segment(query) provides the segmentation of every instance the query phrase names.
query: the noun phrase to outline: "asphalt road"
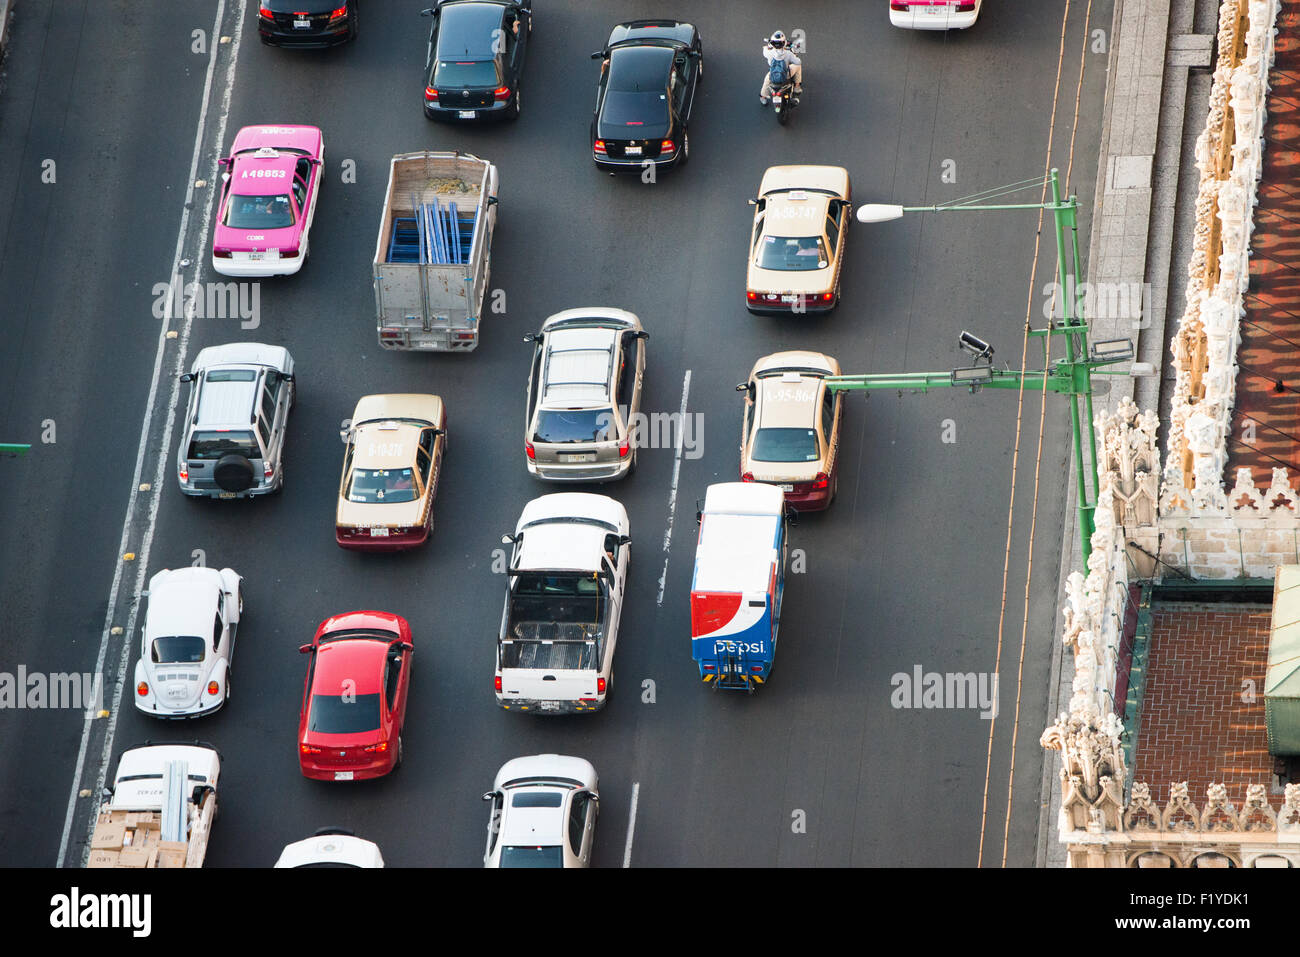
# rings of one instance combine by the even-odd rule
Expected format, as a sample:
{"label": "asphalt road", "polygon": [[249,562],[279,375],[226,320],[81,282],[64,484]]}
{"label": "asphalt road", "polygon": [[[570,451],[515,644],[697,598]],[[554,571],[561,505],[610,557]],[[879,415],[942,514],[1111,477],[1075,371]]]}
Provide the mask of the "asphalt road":
{"label": "asphalt road", "polygon": [[[22,0],[0,98],[0,357],[0,440],[35,443],[27,458],[0,460],[1,672],[91,672],[105,639],[109,693],[123,676],[117,664],[139,573],[204,560],[245,576],[246,603],[228,708],[178,729],[136,714],[126,694],[116,716],[93,720],[80,787],[93,787],[107,733],[114,752],[145,739],[203,738],[224,753],[221,811],[207,859],[212,866],[267,866],[285,844],[332,824],[377,841],[390,865],[477,865],[488,816],[479,796],[508,757],[552,751],[588,757],[602,776],[595,865],[623,863],[634,784],[640,786],[631,861],[634,866],[976,865],[1006,862],[1033,864],[1042,751],[1068,449],[1065,404],[1049,399],[1035,508],[1039,397],[1025,397],[995,734],[975,710],[903,710],[890,704],[895,672],[992,672],[996,655],[1017,407],[1014,393],[857,394],[848,398],[838,499],[825,515],[803,517],[792,535],[807,570],[789,576],[773,681],[752,698],[708,692],[690,660],[688,595],[694,548],[693,504],[709,483],[736,479],[740,382],[757,356],[809,347],[838,357],[846,372],[942,370],[965,364],[954,345],[962,328],[986,337],[1016,367],[1028,302],[1038,319],[1042,295],[1030,288],[1037,218],[1032,212],[926,216],[850,229],[842,304],[829,318],[751,318],[741,302],[751,195],[767,165],[806,162],[848,166],[856,200],[926,205],[1043,174],[1061,46],[1065,47],[1051,159],[1090,209],[1106,56],[1085,52],[1079,124],[1070,154],[1085,5],[1072,4],[1062,45],[1062,3],[1010,0],[989,6],[975,30],[950,36],[899,32],[857,0],[781,4],[679,0],[672,13],[700,27],[707,74],[692,120],[692,163],[649,184],[599,174],[588,160],[586,135],[597,75],[589,59],[615,21],[665,13],[663,5],[572,0],[539,3],[519,123],[485,129],[431,125],[419,108],[427,26],[418,3],[368,3],[357,44],[305,55],[260,46],[251,8],[226,10],[209,105],[199,128],[209,55],[192,52],[192,30],[213,30],[213,2],[124,4]],[[644,409],[677,412],[689,370],[688,408],[703,426],[699,458],[682,457],[670,547],[664,551],[675,450],[644,450],[632,478],[605,488],[629,509],[634,551],[613,692],[602,714],[549,719],[501,712],[492,698],[493,644],[506,583],[491,561],[526,500],[552,490],[527,476],[521,445],[528,348],[519,340],[551,312],[588,303],[634,310],[650,332]],[[172,269],[197,128],[202,138],[198,178],[212,180],[215,160],[241,125],[301,122],[324,128],[328,171],[313,230],[311,263],[296,277],[261,283],[258,329],[234,319],[195,319],[188,338],[161,339],[152,290]],[[491,283],[507,301],[470,356],[382,354],[375,341],[370,266],[390,155],[418,148],[468,149],[497,163],[502,187]],[[175,490],[166,422],[173,374],[203,346],[246,338],[288,346],[299,368],[283,494],[249,503],[191,502]],[[325,616],[358,607],[397,611],[413,623],[416,652],[403,767],[388,779],[347,787],[308,782],[298,773],[294,735],[306,661],[296,651]],[[428,546],[400,557],[346,554],[331,541],[342,423],[362,393],[435,391],[447,400],[453,438]],[[79,710],[0,710],[0,864],[56,864],[84,726]],[[761,37],[776,27],[806,30],[805,99],[786,129],[758,107]],[[201,187],[180,245],[187,278],[209,279]],[[138,494],[120,547],[140,443],[144,482],[165,457],[163,485]],[[91,800],[77,799],[66,863],[80,862]],[[1017,676],[1032,520],[1028,644]],[[1050,281],[1054,252],[1045,233],[1035,287]],[[1109,29],[1111,3],[1097,2],[1087,29]],[[121,550],[138,553],[109,602]],[[56,182],[42,182],[43,160],[55,160]],[[150,395],[159,342],[162,386]]]}

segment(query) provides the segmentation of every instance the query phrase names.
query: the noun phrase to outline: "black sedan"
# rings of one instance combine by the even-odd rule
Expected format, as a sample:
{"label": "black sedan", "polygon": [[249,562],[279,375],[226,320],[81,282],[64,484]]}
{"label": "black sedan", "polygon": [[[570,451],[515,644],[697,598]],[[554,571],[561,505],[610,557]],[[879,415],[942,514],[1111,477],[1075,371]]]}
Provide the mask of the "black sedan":
{"label": "black sedan", "polygon": [[358,0],[261,0],[258,7],[258,33],[263,44],[290,47],[329,47],[356,39],[358,27]]}
{"label": "black sedan", "polygon": [[525,54],[532,23],[531,0],[444,0],[435,7],[424,10],[422,14],[433,18],[428,45],[424,110],[429,119],[474,120],[493,116],[515,119],[520,113],[520,87]]}
{"label": "black sedan", "polygon": [[636,171],[650,164],[664,168],[686,163],[689,157],[688,123],[703,70],[703,54],[700,36],[693,25],[669,20],[639,20],[619,24],[613,30],[603,50],[592,54],[592,58],[602,60],[597,102],[591,126],[592,156],[598,167],[612,171]]}

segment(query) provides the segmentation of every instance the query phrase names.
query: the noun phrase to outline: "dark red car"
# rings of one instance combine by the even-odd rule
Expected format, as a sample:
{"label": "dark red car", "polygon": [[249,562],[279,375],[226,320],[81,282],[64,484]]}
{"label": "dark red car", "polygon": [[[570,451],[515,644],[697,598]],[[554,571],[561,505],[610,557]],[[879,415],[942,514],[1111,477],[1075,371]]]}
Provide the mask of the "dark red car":
{"label": "dark red car", "polygon": [[401,764],[402,755],[401,733],[407,702],[413,648],[409,624],[402,616],[378,611],[358,611],[334,616],[321,623],[312,642],[301,646],[300,651],[311,656],[304,688],[298,732],[300,766],[305,777],[320,780],[358,780],[384,776]]}

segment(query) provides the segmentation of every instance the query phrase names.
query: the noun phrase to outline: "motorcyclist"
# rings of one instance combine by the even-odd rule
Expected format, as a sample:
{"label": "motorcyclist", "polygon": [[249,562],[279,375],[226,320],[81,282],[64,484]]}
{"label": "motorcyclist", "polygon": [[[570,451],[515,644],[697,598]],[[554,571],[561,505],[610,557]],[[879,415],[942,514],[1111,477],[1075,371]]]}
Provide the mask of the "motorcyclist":
{"label": "motorcyclist", "polygon": [[802,93],[802,66],[800,58],[789,48],[785,34],[779,30],[772,33],[762,51],[770,70],[765,76],[760,92],[760,102],[764,107],[769,103],[774,91],[772,86],[770,68],[774,61],[781,60],[787,64],[790,77],[794,84],[794,92],[798,94]]}

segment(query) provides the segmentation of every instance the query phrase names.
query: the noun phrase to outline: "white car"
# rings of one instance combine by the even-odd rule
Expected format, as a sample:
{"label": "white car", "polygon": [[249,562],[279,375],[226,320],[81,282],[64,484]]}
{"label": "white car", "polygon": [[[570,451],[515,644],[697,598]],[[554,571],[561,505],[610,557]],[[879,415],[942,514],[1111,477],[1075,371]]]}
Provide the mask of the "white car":
{"label": "white car", "polygon": [[228,567],[218,571],[203,566],[156,572],[149,582],[147,611],[142,631],[141,654],[135,669],[135,707],[146,714],[166,718],[188,718],[210,713],[222,707],[230,695],[230,663],[243,604],[242,577]]}
{"label": "white car", "polygon": [[482,796],[492,804],[484,862],[485,867],[581,868],[589,866],[599,805],[598,780],[595,768],[585,759],[555,754],[544,754],[517,758],[505,763],[498,772],[493,789]]}
{"label": "white car", "polygon": [[974,25],[981,11],[983,0],[890,0],[890,19],[893,26],[905,28],[927,30],[967,29]]}
{"label": "white car", "polygon": [[373,842],[357,837],[345,829],[333,828],[321,828],[312,837],[286,846],[274,868],[335,867],[374,868],[384,868],[384,862],[378,846]]}

